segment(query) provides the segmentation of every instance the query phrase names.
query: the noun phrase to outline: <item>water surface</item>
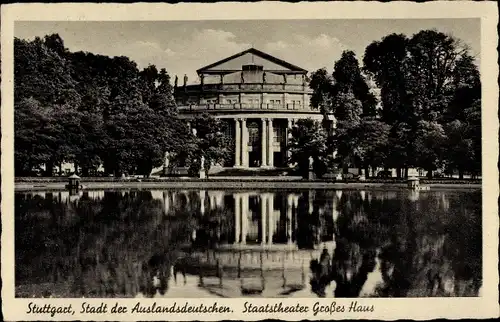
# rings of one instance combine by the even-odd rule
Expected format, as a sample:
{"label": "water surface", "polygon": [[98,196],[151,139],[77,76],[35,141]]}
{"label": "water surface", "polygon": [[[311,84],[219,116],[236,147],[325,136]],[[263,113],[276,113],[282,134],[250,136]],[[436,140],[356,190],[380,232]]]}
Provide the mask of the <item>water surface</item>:
{"label": "water surface", "polygon": [[304,190],[284,191],[146,190],[86,191],[77,193],[41,191],[15,194],[15,244],[16,296],[21,297],[240,297],[253,296],[276,297],[392,297],[477,296],[482,283],[481,191],[415,191],[402,189],[391,191],[369,190]]}

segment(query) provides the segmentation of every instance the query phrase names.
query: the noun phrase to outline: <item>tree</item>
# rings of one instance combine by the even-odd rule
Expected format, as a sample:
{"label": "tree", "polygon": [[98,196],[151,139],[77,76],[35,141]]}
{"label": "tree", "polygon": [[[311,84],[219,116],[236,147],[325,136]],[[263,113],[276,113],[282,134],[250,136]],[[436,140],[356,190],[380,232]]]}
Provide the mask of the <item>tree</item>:
{"label": "tree", "polygon": [[74,162],[77,170],[81,167],[83,175],[87,175],[103,163],[106,172],[118,175],[125,173],[149,175],[152,168],[161,165],[166,151],[175,153],[180,151],[191,135],[184,121],[178,118],[169,75],[165,69],[158,70],[154,65],[140,71],[135,63],[126,57],[110,57],[81,52],[72,53],[67,50],[61,37],[54,34],[31,41],[15,39],[15,110],[16,174],[28,174],[35,168],[45,166],[47,175],[52,175],[53,165],[65,162]]}
{"label": "tree", "polygon": [[53,121],[50,112],[41,105],[40,102],[33,98],[25,98],[20,101],[15,103],[14,124],[15,144],[15,171],[16,175],[31,175],[34,168],[38,168],[50,159],[56,145],[54,136]]}
{"label": "tree", "polygon": [[463,112],[465,120],[456,119],[444,125],[446,137],[445,150],[445,160],[449,173],[457,169],[461,180],[466,170],[474,175],[481,173],[481,100],[476,100],[471,107],[464,110]]}
{"label": "tree", "polygon": [[[64,115],[76,110],[80,103],[80,97],[76,89],[76,82],[71,76],[71,69],[64,56],[60,56],[60,46],[64,46],[62,42],[57,42],[58,36],[46,38],[44,43],[39,37],[30,42],[18,39],[14,39],[14,84],[15,120],[16,168],[17,174],[28,174],[35,168],[45,165],[45,175],[52,175],[54,164],[69,157],[72,143],[65,137],[63,129]],[[46,44],[58,43],[58,52]]]}
{"label": "tree", "polygon": [[361,122],[362,104],[359,100],[355,98],[352,92],[348,92],[346,93],[340,93],[335,100],[335,116],[337,121],[336,128],[331,138],[331,149],[336,149],[337,151],[336,158],[346,173],[349,165],[355,164],[359,165],[360,157],[358,148],[360,143],[359,128]]}
{"label": "tree", "polygon": [[[186,148],[188,152],[187,160],[191,175],[198,175],[200,168],[204,170],[207,176],[212,165],[224,163],[231,159],[233,143],[231,137],[226,134],[226,130],[227,124],[223,121],[213,117],[206,113],[196,117],[191,123],[192,128],[195,129],[196,134],[194,134]],[[203,158],[205,164],[200,164]]]}
{"label": "tree", "polygon": [[397,176],[401,177],[400,169],[415,166],[414,155],[414,151],[411,143],[415,141],[413,128],[407,123],[401,122],[393,125],[390,130],[389,137],[389,141],[388,158],[385,163],[386,167],[393,167],[398,169]]}
{"label": "tree", "polygon": [[[432,137],[442,141],[442,127],[456,120],[465,121],[464,111],[471,107],[474,101],[480,98],[481,88],[478,69],[469,53],[469,49],[456,38],[434,30],[423,30],[408,38],[404,35],[392,34],[370,44],[366,49],[363,61],[365,71],[374,79],[381,90],[382,110],[381,115],[383,121],[392,126],[390,138],[389,164],[398,168],[419,165],[428,169],[435,168],[440,161],[436,160],[437,155],[444,156],[444,144],[437,150],[439,146],[429,147]],[[426,134],[422,133],[424,127],[433,132]],[[421,150],[413,150],[414,145],[418,146]]]}
{"label": "tree", "polygon": [[332,74],[334,82],[334,95],[351,92],[354,96],[357,99],[361,102],[363,109],[362,114],[365,116],[375,116],[376,112],[376,100],[373,94],[370,92],[369,87],[363,74],[358,61],[354,52],[346,49],[342,54],[341,58],[335,63],[333,74]]}
{"label": "tree", "polygon": [[406,36],[401,34],[390,34],[379,41],[375,41],[367,46],[363,60],[363,70],[374,79],[377,85],[381,90],[382,109],[381,114],[383,121],[391,125],[397,122],[408,122],[411,116],[409,106],[406,79],[406,66],[407,48],[408,40]]}
{"label": "tree", "polygon": [[368,175],[368,167],[384,166],[386,162],[389,141],[390,125],[373,118],[364,118],[359,125],[357,133],[359,144],[357,148],[358,154],[365,169],[365,174]]}
{"label": "tree", "polygon": [[424,121],[420,121],[417,126],[414,144],[414,148],[416,159],[416,165],[421,167],[428,171],[428,177],[432,179],[432,171],[436,169],[440,166],[444,156],[443,153],[443,146],[446,138],[444,130],[442,126],[436,122]]}
{"label": "tree", "polygon": [[328,151],[326,143],[327,139],[327,133],[321,125],[320,123],[311,119],[300,119],[291,130],[291,138],[288,147],[287,147],[291,154],[288,162],[291,164],[297,164],[299,171],[303,177],[308,177],[310,158],[313,158],[313,167],[316,173],[320,178],[324,173],[327,154]]}

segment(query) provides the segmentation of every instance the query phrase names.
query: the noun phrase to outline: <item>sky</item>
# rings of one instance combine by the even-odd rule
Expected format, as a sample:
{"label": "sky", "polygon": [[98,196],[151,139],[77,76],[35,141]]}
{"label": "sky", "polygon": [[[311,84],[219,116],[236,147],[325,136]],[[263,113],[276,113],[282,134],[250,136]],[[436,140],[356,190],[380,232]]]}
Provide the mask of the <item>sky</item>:
{"label": "sky", "polygon": [[434,29],[454,36],[470,47],[471,54],[476,57],[478,65],[480,52],[480,19],[388,19],[372,20],[368,19],[318,20],[249,20],[165,21],[124,21],[120,22],[112,21],[63,21],[59,22],[45,21],[30,22],[26,21],[16,22],[14,29],[15,38],[32,39],[54,33],[59,33],[69,51],[84,51],[111,56],[126,56],[135,61],[141,69],[153,63],[158,69],[165,68],[172,77],[188,74],[190,84],[197,81],[196,70],[207,65],[249,48],[253,47],[303,68],[311,72],[324,67],[331,73],[334,63],[344,50],[353,50],[361,62],[367,45],[392,33],[402,33],[410,36],[424,29]]}

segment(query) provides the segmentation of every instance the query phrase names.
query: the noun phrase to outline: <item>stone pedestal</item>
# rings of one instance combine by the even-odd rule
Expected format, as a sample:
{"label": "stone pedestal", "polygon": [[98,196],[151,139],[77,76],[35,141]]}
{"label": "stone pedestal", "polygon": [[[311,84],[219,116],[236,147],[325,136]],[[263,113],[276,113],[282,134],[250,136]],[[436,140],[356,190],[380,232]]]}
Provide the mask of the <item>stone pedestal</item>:
{"label": "stone pedestal", "polygon": [[313,170],[313,164],[314,162],[312,157],[310,157],[309,160],[309,167],[307,180],[312,180],[316,179],[316,176]]}
{"label": "stone pedestal", "polygon": [[201,179],[205,179],[206,177],[205,166],[204,168],[205,160],[205,159],[202,155],[200,162],[199,178]]}

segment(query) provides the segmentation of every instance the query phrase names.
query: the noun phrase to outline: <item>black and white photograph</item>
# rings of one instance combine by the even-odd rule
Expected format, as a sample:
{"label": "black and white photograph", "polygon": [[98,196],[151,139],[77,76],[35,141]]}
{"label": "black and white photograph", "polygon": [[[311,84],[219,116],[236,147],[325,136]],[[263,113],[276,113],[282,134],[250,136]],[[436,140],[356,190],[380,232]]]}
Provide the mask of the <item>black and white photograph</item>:
{"label": "black and white photograph", "polygon": [[[485,134],[482,25],[480,17],[441,18],[291,19],[278,15],[276,19],[116,20],[15,20],[12,43],[12,182],[13,213],[1,215],[13,217],[13,240],[1,247],[12,247],[14,298],[19,299],[155,299],[156,306],[166,299],[355,299],[345,308],[355,312],[374,312],[373,302],[354,302],[377,298],[484,298],[484,222]],[[85,313],[100,313],[91,307]],[[487,178],[498,180],[497,172]]]}

